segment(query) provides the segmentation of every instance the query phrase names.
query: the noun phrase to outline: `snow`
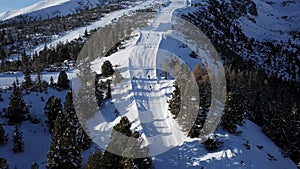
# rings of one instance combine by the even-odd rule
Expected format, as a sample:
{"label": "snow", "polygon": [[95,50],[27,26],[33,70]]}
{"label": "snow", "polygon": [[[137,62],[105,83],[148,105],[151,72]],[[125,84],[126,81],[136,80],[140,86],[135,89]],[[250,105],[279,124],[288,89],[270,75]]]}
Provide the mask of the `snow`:
{"label": "snow", "polygon": [[[243,31],[248,37],[252,38],[252,37],[256,39],[261,41],[266,40],[279,40],[287,41],[290,36],[288,32],[294,31],[298,31],[300,28],[299,24],[300,18],[300,5],[299,1],[295,1],[291,4],[284,6],[283,5],[284,0],[273,1],[274,4],[269,4],[266,2],[272,2],[265,0],[253,0],[257,7],[258,16],[254,17],[256,22],[255,23],[245,17],[241,17],[239,20],[241,27]],[[285,20],[284,17],[288,17]]]}
{"label": "snow", "polygon": [[[4,73],[0,73],[0,88],[7,88],[13,84],[16,80],[17,78],[19,82],[20,83],[24,81],[24,76],[22,72],[6,72]],[[51,75],[53,78],[54,82],[57,82],[58,77],[59,73],[60,72],[47,72],[45,71],[41,73],[42,77],[42,81],[43,80],[50,82]],[[68,77],[71,81],[75,76],[76,78],[76,72],[72,71],[74,70],[70,70],[66,72],[68,76]],[[31,74],[31,78],[34,82],[37,78],[37,74]]]}
{"label": "snow", "polygon": [[[100,1],[88,0],[84,1],[80,0],[45,0],[38,2],[30,6],[15,10],[0,13],[0,21],[3,20],[7,20],[20,15],[28,15],[31,17],[39,19],[47,19],[52,16],[52,17],[56,15],[63,16],[67,16],[65,15],[77,13],[76,9],[84,9],[86,5],[87,6],[91,8],[91,7],[95,7],[101,3],[106,2],[104,1]],[[84,5],[79,5],[82,4]]]}
{"label": "snow", "polygon": [[[231,135],[219,129],[215,133],[224,144],[216,151],[209,152],[200,144],[199,139],[189,139],[181,129],[168,110],[168,100],[173,90],[174,77],[169,76],[167,80],[160,76],[163,60],[167,58],[178,57],[182,63],[186,63],[191,70],[197,64],[197,60],[190,57],[191,48],[180,48],[181,42],[173,37],[166,35],[164,31],[169,28],[173,13],[176,9],[185,7],[191,1],[170,0],[153,21],[150,27],[134,32],[138,36],[134,36],[127,43],[126,48],[104,58],[97,58],[92,64],[92,70],[101,73],[101,65],[107,59],[114,65],[119,65],[118,69],[124,78],[123,82],[112,86],[112,99],[105,101],[100,111],[92,118],[88,120],[88,127],[91,132],[91,136],[102,144],[107,146],[112,127],[120,121],[121,117],[114,114],[116,107],[122,116],[127,116],[132,123],[132,130],[138,130],[146,140],[150,148],[150,153],[153,157],[155,168],[172,168],[176,169],[189,168],[239,168],[268,169],[297,168],[295,164],[281,154],[280,149],[263,134],[260,128],[251,122],[246,120],[244,125],[237,128],[242,132],[241,136]],[[52,94],[64,100],[67,91],[60,92],[48,87],[48,94],[33,92],[25,97],[26,103],[33,106],[29,109],[33,116],[41,120],[40,124],[32,124],[27,121],[21,124],[21,130],[24,134],[25,152],[18,154],[12,154],[12,140],[13,126],[3,126],[9,134],[10,141],[8,145],[0,146],[0,156],[6,158],[11,167],[30,168],[32,162],[37,161],[41,168],[45,168],[46,158],[51,140],[48,130],[44,122],[43,110],[45,103],[41,101],[41,95],[46,101]],[[18,72],[0,73],[0,90],[5,101],[0,102],[0,111],[8,107],[11,90],[5,90],[17,77],[21,83],[24,74]],[[111,20],[127,13],[128,9],[111,13],[88,27],[90,29],[109,24]],[[48,45],[54,45],[61,41],[71,40],[84,33],[86,26],[67,33]],[[49,81],[51,76],[57,81],[58,72],[42,72],[42,79]],[[82,152],[83,164],[86,164],[88,156],[98,146],[94,143],[89,150]],[[71,70],[67,72],[69,79],[75,79],[77,71]],[[146,1],[134,7],[137,9],[142,8],[154,1]],[[246,139],[249,141],[250,149],[245,148]],[[0,117],[0,123],[5,122],[5,118]],[[36,75],[31,75],[34,80]],[[258,146],[264,146],[259,150]]]}
{"label": "snow", "polygon": [[[239,168],[256,169],[264,169],[268,168],[273,169],[284,169],[297,168],[295,164],[292,163],[290,159],[283,158],[279,148],[268,138],[261,132],[260,127],[249,121],[245,121],[244,126],[241,126],[237,129],[244,132],[240,135],[242,136],[229,135],[218,129],[215,134],[219,136],[219,141],[223,141],[225,143],[217,150],[209,153],[203,146],[203,145],[196,141],[192,142],[186,142],[182,145],[178,146],[163,154],[156,156],[154,164],[156,168],[172,168],[176,169],[189,168],[218,168],[223,169],[228,168],[241,169]],[[242,144],[246,144],[246,139],[249,141],[250,148],[249,150]],[[277,160],[270,160],[268,154],[272,155]],[[264,146],[261,150],[256,146]]]}
{"label": "snow", "polygon": [[[129,9],[125,9],[112,12],[107,14],[98,21],[96,21],[93,23],[89,25],[77,28],[74,30],[66,32],[64,35],[59,37],[48,44],[47,45],[49,48],[50,46],[55,47],[58,43],[62,42],[65,42],[73,40],[80,37],[84,35],[85,30],[91,30],[96,28],[103,27],[112,23],[112,20],[116,19],[126,14],[130,13],[130,11],[133,11],[139,9],[144,9],[148,7],[153,3],[153,0],[150,0],[146,1],[139,1],[136,6],[132,7]],[[33,51],[39,52],[44,49],[44,45],[42,45],[38,47]]]}
{"label": "snow", "polygon": [[[18,168],[29,168],[35,160],[40,166],[40,168],[45,168],[46,161],[46,157],[51,143],[51,137],[48,131],[48,128],[45,123],[46,118],[43,111],[45,104],[49,97],[53,95],[59,98],[63,101],[66,95],[66,91],[62,91],[60,92],[52,88],[48,88],[48,93],[42,93],[32,92],[28,95],[24,95],[24,100],[27,105],[31,105],[29,108],[31,116],[40,120],[40,124],[33,124],[28,121],[23,122],[20,127],[20,129],[23,133],[24,148],[24,152],[15,154],[12,150],[13,146],[13,140],[12,142],[14,126],[8,126],[4,125],[4,128],[8,134],[9,140],[8,144],[0,147],[0,156],[6,159],[11,168],[17,167]],[[9,98],[11,94],[11,90],[4,90],[2,93],[2,97],[4,98],[4,102],[0,102],[0,112],[3,108],[7,108],[9,104]],[[6,122],[5,118],[0,118],[0,123],[4,123]],[[43,97],[45,101],[41,101],[41,97]],[[0,79],[3,80],[3,78]]]}

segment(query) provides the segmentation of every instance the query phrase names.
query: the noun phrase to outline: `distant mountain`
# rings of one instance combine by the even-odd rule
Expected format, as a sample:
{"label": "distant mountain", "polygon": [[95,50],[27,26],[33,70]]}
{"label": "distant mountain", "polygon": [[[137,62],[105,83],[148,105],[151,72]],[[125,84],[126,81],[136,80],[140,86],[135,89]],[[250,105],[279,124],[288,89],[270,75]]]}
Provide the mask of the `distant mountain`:
{"label": "distant mountain", "polygon": [[40,20],[57,17],[58,16],[65,16],[69,14],[74,14],[80,12],[81,10],[94,8],[100,5],[106,4],[116,1],[114,0],[45,0],[34,4],[30,6],[15,10],[0,13],[0,21],[8,20],[16,17],[20,19],[24,19],[24,18],[32,20]]}

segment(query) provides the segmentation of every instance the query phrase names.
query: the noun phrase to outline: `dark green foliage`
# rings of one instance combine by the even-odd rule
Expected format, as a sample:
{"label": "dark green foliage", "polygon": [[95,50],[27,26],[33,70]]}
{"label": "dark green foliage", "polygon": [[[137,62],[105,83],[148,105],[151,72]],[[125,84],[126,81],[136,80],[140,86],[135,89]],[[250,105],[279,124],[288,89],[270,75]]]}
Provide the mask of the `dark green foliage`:
{"label": "dark green foliage", "polygon": [[0,158],[0,168],[3,169],[9,169],[9,165],[7,164],[7,160],[1,157]]}
{"label": "dark green foliage", "polygon": [[31,72],[30,64],[27,56],[26,55],[25,50],[22,55],[22,62],[23,68],[24,80],[22,84],[22,87],[26,89],[28,91],[30,91],[33,84],[32,81],[30,74]]}
{"label": "dark green foliage", "polygon": [[237,126],[237,125],[241,125],[244,118],[244,114],[242,106],[239,99],[242,98],[236,93],[229,93],[227,96],[227,98],[225,108],[225,113],[222,117],[221,125],[225,131],[227,131],[232,134],[236,132]]}
{"label": "dark green foliage", "polygon": [[168,109],[171,113],[172,114],[174,119],[176,119],[179,113],[180,109],[181,100],[180,99],[180,92],[177,82],[175,82],[173,86],[175,89],[172,94],[171,99],[168,101],[169,105],[169,109]]}
{"label": "dark green foliage", "polygon": [[99,169],[103,168],[103,164],[102,157],[103,157],[102,153],[98,148],[94,153],[89,156],[88,163],[86,167],[84,168],[87,169]]}
{"label": "dark green foliage", "polygon": [[40,93],[46,90],[47,86],[47,82],[43,81],[42,80],[42,76],[40,71],[38,71],[37,74],[37,78],[33,85],[32,90],[35,91],[40,92]]}
{"label": "dark green foliage", "polygon": [[13,92],[12,92],[10,101],[8,109],[6,113],[6,118],[8,118],[8,119],[11,124],[16,124],[21,122],[26,119],[26,116],[29,112],[23,99],[23,97],[19,87],[18,87],[14,84]]}
{"label": "dark green foliage", "polygon": [[78,169],[81,167],[82,158],[81,157],[80,150],[76,145],[76,134],[74,130],[69,127],[65,130],[64,130],[63,134],[60,138],[54,139],[52,143],[51,144],[49,152],[47,156],[47,163],[46,167],[49,169],[67,168]]}
{"label": "dark green foliage", "polygon": [[39,169],[39,165],[35,162],[34,162],[31,167],[31,169]]}
{"label": "dark green foliage", "polygon": [[13,140],[13,149],[14,153],[19,153],[24,151],[23,133],[20,131],[19,126],[17,123],[14,127]]}
{"label": "dark green foliage", "polygon": [[50,134],[54,126],[54,123],[59,112],[62,111],[62,107],[61,100],[53,96],[51,96],[46,103],[44,109],[45,116],[49,118],[48,119],[46,122],[47,123],[49,128],[49,129]]}
{"label": "dark green foliage", "polygon": [[106,99],[110,99],[112,97],[111,94],[111,81],[108,80],[107,83],[107,88]]}
{"label": "dark green foliage", "polygon": [[[119,123],[113,127],[113,131],[110,138],[111,138],[110,142],[107,147],[107,150],[111,150],[112,149],[121,151],[118,153],[124,154],[124,157],[117,155],[114,154],[110,152],[109,151],[105,151],[103,157],[103,163],[104,167],[102,168],[110,168],[115,169],[124,168],[128,169],[130,168],[149,169],[153,168],[152,160],[148,157],[144,158],[131,158],[132,154],[143,156],[147,156],[149,153],[148,147],[143,147],[142,145],[143,141],[139,133],[135,131],[135,132],[132,133],[130,129],[131,125],[127,117],[122,117]],[[120,139],[118,134],[117,133],[127,136],[128,137]]]}
{"label": "dark green foliage", "polygon": [[203,143],[203,144],[208,151],[212,151],[217,150],[222,143],[221,141],[220,143],[216,137],[214,138],[209,138],[204,142]]}
{"label": "dark green foliage", "polygon": [[76,133],[76,143],[78,147],[82,150],[85,150],[89,148],[91,144],[91,140],[85,131],[81,126],[79,122],[79,120],[77,114],[76,114],[74,105],[73,100],[72,90],[71,90],[67,93],[64,106],[64,111],[68,122],[74,129]]}
{"label": "dark green foliage", "polygon": [[58,78],[57,85],[58,88],[64,89],[68,89],[69,87],[69,80],[67,75],[65,71],[60,71]]}
{"label": "dark green foliage", "polygon": [[8,135],[5,131],[2,124],[0,124],[0,146],[7,143],[8,141]]}
{"label": "dark green foliage", "polygon": [[108,61],[105,61],[101,67],[102,72],[102,76],[107,77],[111,76],[112,74],[113,76],[114,71],[111,63],[109,62],[111,61],[106,60]]}
{"label": "dark green foliage", "polygon": [[50,86],[52,86],[53,88],[54,84],[54,80],[52,76],[50,78]]}

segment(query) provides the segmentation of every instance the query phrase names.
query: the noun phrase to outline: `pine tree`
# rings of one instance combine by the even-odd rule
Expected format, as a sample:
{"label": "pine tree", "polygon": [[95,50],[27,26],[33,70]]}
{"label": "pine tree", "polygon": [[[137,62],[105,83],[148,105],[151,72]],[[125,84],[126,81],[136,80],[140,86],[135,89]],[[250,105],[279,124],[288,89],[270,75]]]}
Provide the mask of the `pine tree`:
{"label": "pine tree", "polygon": [[108,150],[112,150],[112,149],[116,150],[120,150],[124,149],[124,145],[126,145],[128,140],[129,139],[121,139],[118,137],[118,133],[120,133],[128,137],[132,136],[130,135],[132,134],[130,129],[131,125],[127,117],[122,117],[119,123],[114,126],[113,129],[114,129],[110,137],[110,141],[105,152],[104,153],[103,158],[104,168],[109,168],[116,169],[123,168],[123,164],[122,159],[124,158],[120,156],[112,153],[110,151],[106,151]]}
{"label": "pine tree", "polygon": [[37,72],[37,80],[36,85],[38,92],[42,92],[44,89],[42,83],[42,77],[41,72],[39,69]]}
{"label": "pine tree", "polygon": [[241,102],[237,99],[242,98],[236,93],[229,93],[227,97],[225,108],[224,112],[226,113],[222,116],[221,125],[223,128],[225,130],[232,134],[236,132],[237,126],[237,125],[241,125],[244,118],[244,114],[242,106],[240,103]]}
{"label": "pine tree", "polygon": [[86,167],[84,168],[87,169],[98,169],[103,168],[103,158],[102,160],[103,156],[102,153],[98,148],[94,153],[89,156],[88,163]]}
{"label": "pine tree", "polygon": [[52,76],[50,78],[50,86],[52,86],[53,88],[54,84],[54,80]]}
{"label": "pine tree", "polygon": [[[114,129],[111,135],[110,143],[108,144],[107,149],[104,153],[103,160],[104,168],[110,168],[115,169],[124,168],[129,169],[133,168],[148,169],[153,169],[152,159],[148,157],[143,157],[149,155],[149,151],[148,147],[143,145],[145,141],[141,137],[141,135],[136,131],[132,133],[130,129],[131,125],[127,117],[122,117],[119,123],[112,128]],[[120,154],[124,155],[124,158],[108,151],[113,149],[118,150]],[[122,134],[128,137],[120,139],[118,134]],[[132,158],[140,156],[144,158]]]}
{"label": "pine tree", "polygon": [[34,162],[31,167],[31,169],[39,169],[39,165],[35,162]]}
{"label": "pine tree", "polygon": [[0,124],[0,145],[6,144],[8,141],[8,135],[5,131],[2,124]]}
{"label": "pine tree", "polygon": [[107,90],[106,99],[110,99],[112,97],[111,94],[111,81],[108,80],[107,83]]}
{"label": "pine tree", "polygon": [[172,114],[174,119],[176,119],[178,115],[179,114],[181,101],[180,100],[180,92],[177,82],[175,82],[173,86],[175,89],[172,94],[171,98],[172,99],[168,101],[169,105],[169,109],[168,109],[171,113]]}
{"label": "pine tree", "polygon": [[75,107],[74,107],[72,90],[71,90],[67,93],[64,106],[64,111],[66,115],[68,122],[73,126],[75,131],[76,131],[76,142],[78,146],[81,150],[85,150],[89,148],[91,144],[91,140],[85,131],[81,126],[77,115],[75,111]]}
{"label": "pine tree", "polygon": [[59,111],[56,117],[54,124],[54,126],[51,132],[52,134],[52,139],[55,140],[56,140],[62,137],[63,133],[67,128],[71,126],[71,125],[66,116],[64,112]]}
{"label": "pine tree", "polygon": [[44,112],[46,116],[47,118],[48,116],[48,120],[45,122],[47,123],[49,128],[49,132],[51,133],[54,126],[54,123],[59,112],[62,111],[62,107],[61,100],[53,96],[51,96],[46,103],[44,108]]}
{"label": "pine tree", "polygon": [[113,76],[114,71],[111,63],[109,62],[111,61],[106,60],[108,61],[105,61],[101,67],[102,72],[102,76],[107,77],[111,76],[112,74]]}
{"label": "pine tree", "polygon": [[25,50],[22,55],[23,72],[24,76],[24,83],[23,81],[22,85],[26,90],[27,92],[31,90],[32,84],[33,84],[32,81],[30,74],[30,65],[28,59],[28,57],[26,55]]}
{"label": "pine tree", "polygon": [[64,71],[60,71],[58,78],[57,84],[57,88],[58,87],[62,89],[64,89],[64,90],[69,88],[69,80],[66,72]]}
{"label": "pine tree", "polygon": [[68,127],[63,133],[62,137],[53,140],[51,144],[49,152],[47,156],[47,165],[46,165],[48,169],[66,168],[79,169],[81,166],[82,159],[81,157],[80,150],[76,145],[76,134],[74,130],[70,127]]}
{"label": "pine tree", "polygon": [[14,145],[13,149],[14,153],[19,153],[24,151],[23,133],[19,130],[19,126],[17,123],[14,127],[13,143],[13,147]]}
{"label": "pine tree", "polygon": [[0,168],[3,169],[9,169],[9,165],[7,164],[7,160],[1,157],[0,158]]}
{"label": "pine tree", "polygon": [[13,92],[12,92],[10,101],[8,109],[6,113],[6,116],[11,124],[16,124],[21,122],[26,119],[26,116],[29,112],[23,99],[23,97],[19,87],[18,88],[14,82]]}

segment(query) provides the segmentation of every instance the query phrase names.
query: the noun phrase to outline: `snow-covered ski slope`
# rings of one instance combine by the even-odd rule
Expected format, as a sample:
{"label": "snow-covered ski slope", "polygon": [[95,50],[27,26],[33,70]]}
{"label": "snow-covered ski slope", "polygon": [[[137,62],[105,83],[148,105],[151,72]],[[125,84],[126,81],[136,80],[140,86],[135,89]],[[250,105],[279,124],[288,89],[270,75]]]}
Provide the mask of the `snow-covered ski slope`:
{"label": "snow-covered ski slope", "polygon": [[[121,75],[125,78],[122,83],[112,87],[113,101],[121,115],[126,116],[132,122],[132,130],[136,130],[142,133],[150,148],[150,155],[157,155],[175,146],[177,146],[188,140],[185,133],[181,131],[181,128],[173,118],[168,109],[168,105],[167,101],[173,90],[174,79],[171,76],[166,79],[162,76],[163,72],[157,65],[160,64],[160,59],[157,59],[158,52],[162,40],[166,30],[161,28],[161,25],[170,25],[171,28],[171,21],[174,11],[185,6],[187,2],[178,0],[170,0],[167,4],[157,15],[148,28],[143,28],[137,32],[138,36],[134,40],[133,45],[129,46],[125,50],[112,55],[110,59],[113,65],[119,65],[118,69],[121,71]],[[90,129],[97,128],[98,128],[100,132],[110,133],[113,126],[110,122],[98,125],[96,121],[91,120]],[[119,119],[118,117],[113,123],[117,123]],[[102,58],[101,62],[106,58]],[[99,61],[96,65],[100,65]]]}
{"label": "snow-covered ski slope", "polygon": [[56,16],[66,16],[69,14],[73,14],[77,13],[81,10],[86,9],[90,9],[98,6],[102,4],[106,4],[113,1],[103,0],[44,0],[39,2],[38,2],[30,6],[15,10],[0,13],[0,21],[2,20],[6,20],[22,15],[27,15],[29,19],[30,18],[36,20],[41,20],[55,17]]}
{"label": "snow-covered ski slope", "polygon": [[[70,31],[66,32],[61,36],[56,37],[53,41],[47,44],[47,47],[55,47],[58,43],[63,42],[71,41],[84,35],[85,30],[90,30],[95,29],[100,27],[104,27],[112,23],[112,20],[117,19],[123,15],[126,14],[130,13],[130,11],[134,11],[138,9],[144,9],[149,7],[155,0],[149,0],[145,1],[137,1],[133,7],[128,7],[128,8],[112,12],[107,14],[99,20],[92,23],[92,24],[80,27]],[[41,45],[34,49],[35,52],[39,52],[44,49],[44,45]]]}

